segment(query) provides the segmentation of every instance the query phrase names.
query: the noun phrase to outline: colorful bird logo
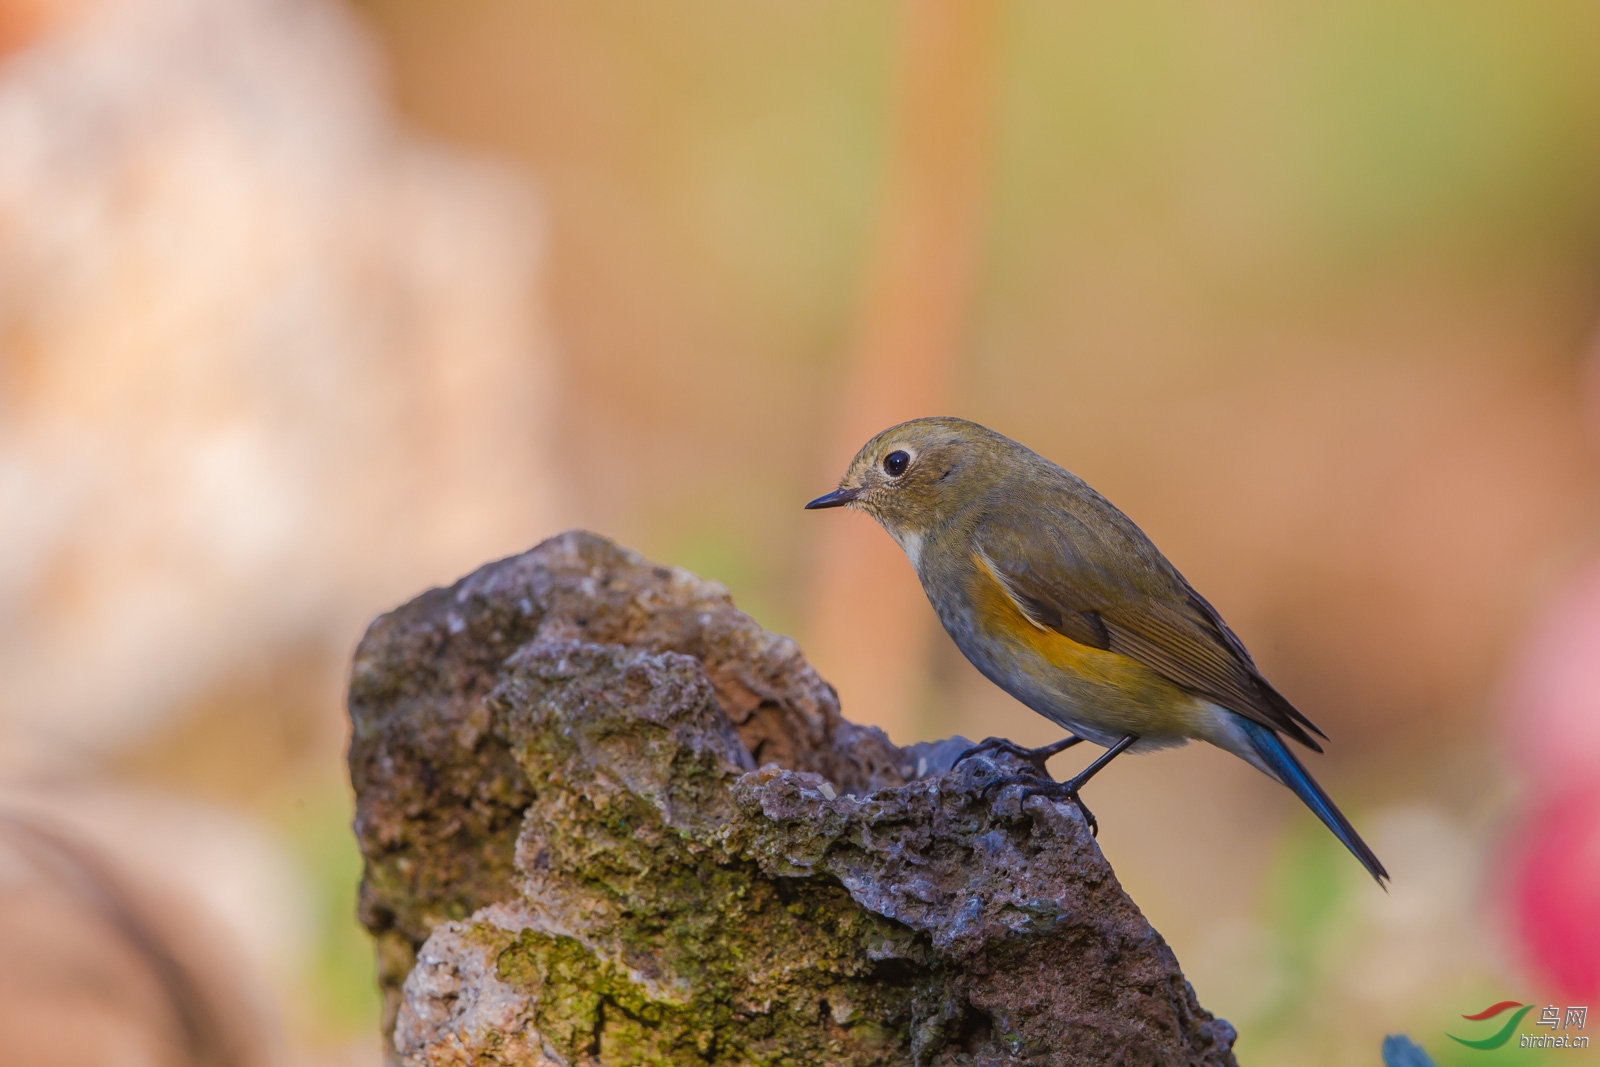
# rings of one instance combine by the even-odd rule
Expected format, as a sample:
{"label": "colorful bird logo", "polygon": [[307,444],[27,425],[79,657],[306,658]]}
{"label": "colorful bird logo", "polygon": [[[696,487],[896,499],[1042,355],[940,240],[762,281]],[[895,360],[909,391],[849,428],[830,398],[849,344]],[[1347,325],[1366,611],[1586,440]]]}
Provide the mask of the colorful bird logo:
{"label": "colorful bird logo", "polygon": [[1516,1009],[1514,1013],[1497,1032],[1485,1038],[1471,1040],[1447,1034],[1452,1039],[1465,1046],[1483,1050],[1496,1049],[1506,1044],[1514,1033],[1523,1017],[1532,1009],[1532,1005],[1525,1005],[1518,1002],[1508,1000],[1499,1002],[1477,1013],[1461,1016],[1468,1021],[1480,1021],[1493,1018],[1511,1009]]}

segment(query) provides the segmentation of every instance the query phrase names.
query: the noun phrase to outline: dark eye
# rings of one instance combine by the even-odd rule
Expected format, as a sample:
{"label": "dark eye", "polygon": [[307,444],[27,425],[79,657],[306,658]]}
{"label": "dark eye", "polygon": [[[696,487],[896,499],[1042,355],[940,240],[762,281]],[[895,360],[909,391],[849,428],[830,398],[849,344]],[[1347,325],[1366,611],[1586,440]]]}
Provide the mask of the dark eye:
{"label": "dark eye", "polygon": [[883,469],[892,477],[898,477],[904,473],[910,461],[910,455],[902,450],[896,450],[887,455],[883,461]]}

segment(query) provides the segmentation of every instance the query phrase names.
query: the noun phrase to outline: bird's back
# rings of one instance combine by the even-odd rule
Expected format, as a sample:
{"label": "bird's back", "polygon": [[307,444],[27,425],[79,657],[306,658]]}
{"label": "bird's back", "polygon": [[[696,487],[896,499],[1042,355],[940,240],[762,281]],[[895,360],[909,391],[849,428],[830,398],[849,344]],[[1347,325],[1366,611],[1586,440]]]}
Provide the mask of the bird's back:
{"label": "bird's back", "polygon": [[1223,707],[1315,748],[1314,727],[1261,677],[1243,644],[1132,520],[1073,473],[997,434],[999,454],[986,487],[950,517],[937,557],[918,569],[931,601],[957,644],[984,673],[1043,715],[1085,724],[1084,716],[1108,718],[1119,728],[1129,723],[1128,701],[1141,701],[1150,720],[1146,734],[1185,730],[1208,739],[1209,724],[1192,717],[1196,700]]}

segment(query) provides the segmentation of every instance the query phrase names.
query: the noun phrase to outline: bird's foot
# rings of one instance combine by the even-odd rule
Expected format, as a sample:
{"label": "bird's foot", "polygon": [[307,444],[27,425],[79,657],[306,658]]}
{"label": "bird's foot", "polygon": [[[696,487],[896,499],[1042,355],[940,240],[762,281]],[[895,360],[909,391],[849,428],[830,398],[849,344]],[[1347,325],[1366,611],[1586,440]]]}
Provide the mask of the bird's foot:
{"label": "bird's foot", "polygon": [[1093,836],[1098,836],[1098,821],[1080,797],[1080,792],[1083,782],[1076,778],[1064,782],[1042,781],[1030,775],[1013,775],[996,779],[986,784],[983,790],[984,794],[1013,785],[1021,785],[1019,803],[1034,795],[1043,795],[1055,800],[1068,799],[1077,806]]}
{"label": "bird's foot", "polygon": [[1037,771],[1039,776],[1049,781],[1050,777],[1045,766],[1047,759],[1084,740],[1070,734],[1067,738],[1052,744],[1035,748],[1026,748],[1004,738],[990,737],[959,755],[953,763],[952,768],[973,756],[990,752],[1005,752],[1017,758]]}

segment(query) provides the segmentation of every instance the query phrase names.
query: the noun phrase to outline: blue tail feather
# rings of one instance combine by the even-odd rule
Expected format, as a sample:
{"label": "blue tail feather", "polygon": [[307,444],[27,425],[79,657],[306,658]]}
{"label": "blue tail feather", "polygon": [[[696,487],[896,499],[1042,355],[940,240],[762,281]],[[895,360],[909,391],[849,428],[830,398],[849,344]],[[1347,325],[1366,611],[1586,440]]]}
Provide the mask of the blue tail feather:
{"label": "blue tail feather", "polygon": [[1363,865],[1382,887],[1389,876],[1382,864],[1346,818],[1276,733],[1267,727],[1239,715],[1238,720],[1250,741],[1252,747],[1275,777],[1294,792],[1318,817]]}

